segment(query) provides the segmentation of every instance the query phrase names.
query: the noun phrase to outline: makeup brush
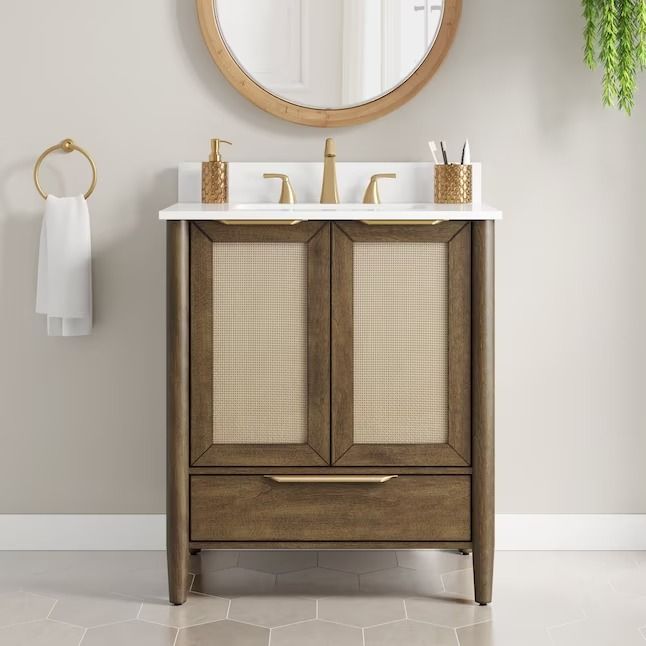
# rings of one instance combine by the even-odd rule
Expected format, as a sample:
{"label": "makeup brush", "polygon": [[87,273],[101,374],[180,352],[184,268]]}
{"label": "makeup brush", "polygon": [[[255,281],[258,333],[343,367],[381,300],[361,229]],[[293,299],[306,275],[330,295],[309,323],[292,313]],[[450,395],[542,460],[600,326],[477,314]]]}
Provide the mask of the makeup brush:
{"label": "makeup brush", "polygon": [[446,145],[444,141],[440,141],[441,150],[444,162],[444,164],[448,164],[448,158],[446,150]]}
{"label": "makeup brush", "polygon": [[437,156],[437,146],[435,141],[429,141],[428,144],[432,154],[434,161],[435,165],[439,165],[440,163]]}

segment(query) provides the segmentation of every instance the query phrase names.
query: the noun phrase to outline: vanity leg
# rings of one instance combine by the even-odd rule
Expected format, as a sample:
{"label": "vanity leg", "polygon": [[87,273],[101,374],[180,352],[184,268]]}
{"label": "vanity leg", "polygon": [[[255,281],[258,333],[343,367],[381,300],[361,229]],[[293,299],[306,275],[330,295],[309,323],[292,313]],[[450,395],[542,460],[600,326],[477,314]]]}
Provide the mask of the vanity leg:
{"label": "vanity leg", "polygon": [[189,478],[188,474],[189,458],[188,452],[189,416],[189,230],[187,221],[172,221],[167,223],[167,427],[167,554],[169,589],[169,601],[178,606],[186,601],[188,589],[189,527]]}
{"label": "vanity leg", "polygon": [[492,599],[494,548],[494,223],[490,221],[472,222],[472,436],[472,534],[475,599],[481,606],[490,603]]}

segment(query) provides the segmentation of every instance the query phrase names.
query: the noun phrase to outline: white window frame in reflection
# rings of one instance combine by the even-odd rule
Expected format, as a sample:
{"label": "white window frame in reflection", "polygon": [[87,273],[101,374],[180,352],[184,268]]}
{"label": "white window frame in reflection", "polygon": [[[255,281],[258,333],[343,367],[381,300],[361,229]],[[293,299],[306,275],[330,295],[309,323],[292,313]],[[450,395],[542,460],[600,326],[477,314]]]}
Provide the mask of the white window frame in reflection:
{"label": "white window frame in reflection", "polygon": [[[217,6],[216,19],[230,54],[250,78],[269,91],[280,96],[280,92],[288,91],[305,91],[309,88],[310,66],[309,54],[310,46],[309,0],[272,0],[266,4],[272,7],[272,11],[280,11],[277,22],[287,30],[277,36],[288,41],[289,60],[291,64],[296,63],[291,69],[289,65],[278,65],[270,70],[251,73],[248,62],[254,58],[247,56],[247,64],[243,64],[244,55],[240,55],[226,39],[227,28],[231,34],[231,27],[238,27],[239,23],[249,11],[244,11],[244,6],[247,0],[235,0],[235,2],[223,2],[215,0]],[[291,70],[291,79],[288,75]],[[248,27],[244,24],[243,29]]]}
{"label": "white window frame in reflection", "polygon": [[[231,55],[242,70],[262,88],[281,99],[303,107],[325,110],[349,108],[365,104],[385,96],[403,84],[419,68],[434,45],[443,20],[445,4],[442,0],[343,0],[338,7],[340,13],[328,13],[327,0],[254,0],[214,0],[220,32]],[[328,28],[335,27],[335,32],[327,34],[321,22],[329,15],[332,20]],[[249,19],[250,11],[255,11],[253,20]],[[311,2],[323,3],[311,7]],[[419,12],[419,20],[412,15]]]}

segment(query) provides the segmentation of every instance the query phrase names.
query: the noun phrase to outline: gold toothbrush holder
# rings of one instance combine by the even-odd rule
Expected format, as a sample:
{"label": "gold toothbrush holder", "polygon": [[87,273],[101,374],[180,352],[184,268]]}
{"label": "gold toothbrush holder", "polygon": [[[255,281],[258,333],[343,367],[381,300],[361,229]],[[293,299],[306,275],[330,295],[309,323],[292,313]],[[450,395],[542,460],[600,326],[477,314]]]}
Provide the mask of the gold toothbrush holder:
{"label": "gold toothbrush holder", "polygon": [[472,165],[448,164],[436,164],[435,169],[434,196],[435,203],[444,204],[464,204],[473,202],[472,193]]}

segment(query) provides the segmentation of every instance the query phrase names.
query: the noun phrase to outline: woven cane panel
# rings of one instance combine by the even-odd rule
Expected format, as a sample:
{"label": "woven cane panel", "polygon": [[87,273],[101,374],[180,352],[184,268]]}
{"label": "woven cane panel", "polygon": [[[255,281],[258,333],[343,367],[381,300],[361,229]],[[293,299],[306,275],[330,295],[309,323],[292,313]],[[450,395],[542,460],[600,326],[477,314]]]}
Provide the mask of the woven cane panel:
{"label": "woven cane panel", "polygon": [[389,243],[355,243],[353,260],[354,282],[354,442],[361,444],[445,443],[448,439],[448,249],[445,243]]}
{"label": "woven cane panel", "polygon": [[305,443],[307,438],[307,248],[305,243],[214,243],[213,250],[213,438],[214,444],[243,443]]}

